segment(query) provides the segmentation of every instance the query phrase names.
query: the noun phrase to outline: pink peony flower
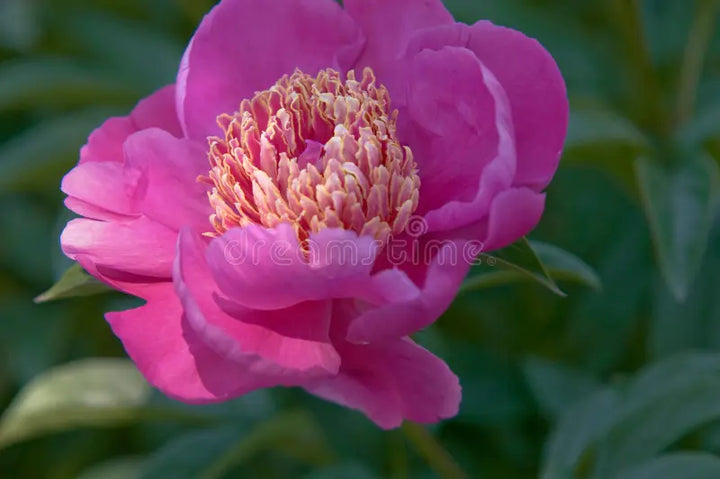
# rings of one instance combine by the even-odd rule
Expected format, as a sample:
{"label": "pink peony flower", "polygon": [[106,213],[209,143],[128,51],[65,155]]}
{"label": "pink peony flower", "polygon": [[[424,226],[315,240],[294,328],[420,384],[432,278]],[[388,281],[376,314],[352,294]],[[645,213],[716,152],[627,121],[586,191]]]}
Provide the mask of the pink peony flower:
{"label": "pink peony flower", "polygon": [[439,0],[346,0],[344,9],[331,0],[224,0],[205,17],[184,54],[176,82],[141,101],[128,117],[110,119],[92,133],[76,167],[62,181],[68,207],[82,217],[69,222],[60,239],[65,253],[102,281],[147,301],[140,309],[108,313],[106,318],[145,377],[167,395],[193,404],[227,400],[259,388],[296,385],[316,395],[359,410],[383,428],[397,427],[404,419],[429,423],[456,415],[461,397],[457,378],[442,361],[412,341],[408,336],[434,322],[450,304],[480,244],[486,251],[506,246],[535,227],[544,208],[544,190],[555,173],[566,131],[568,108],[563,80],[553,59],[537,42],[515,31],[483,21],[471,26],[456,23]]}

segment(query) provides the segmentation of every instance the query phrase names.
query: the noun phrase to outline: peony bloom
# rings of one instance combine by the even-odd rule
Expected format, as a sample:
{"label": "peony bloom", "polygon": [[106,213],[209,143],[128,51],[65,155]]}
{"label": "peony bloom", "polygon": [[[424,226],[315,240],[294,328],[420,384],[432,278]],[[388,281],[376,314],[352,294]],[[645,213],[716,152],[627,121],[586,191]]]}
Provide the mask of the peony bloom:
{"label": "peony bloom", "polygon": [[191,403],[223,401],[266,386],[299,386],[311,393],[361,411],[383,428],[397,427],[403,419],[429,423],[456,415],[460,400],[459,380],[442,361],[412,341],[408,336],[432,323],[448,308],[480,244],[486,251],[506,246],[534,228],[544,208],[544,190],[556,170],[566,130],[568,109],[564,82],[552,57],[535,41],[518,32],[483,21],[471,26],[456,23],[439,0],[345,0],[343,8],[331,0],[224,0],[205,17],[184,54],[176,82],[141,101],[128,117],[110,119],[92,133],[77,165],[62,181],[67,206],[81,217],[69,222],[61,237],[63,251],[99,279],[147,302],[135,310],[107,313],[107,320],[146,379],[169,396]]}

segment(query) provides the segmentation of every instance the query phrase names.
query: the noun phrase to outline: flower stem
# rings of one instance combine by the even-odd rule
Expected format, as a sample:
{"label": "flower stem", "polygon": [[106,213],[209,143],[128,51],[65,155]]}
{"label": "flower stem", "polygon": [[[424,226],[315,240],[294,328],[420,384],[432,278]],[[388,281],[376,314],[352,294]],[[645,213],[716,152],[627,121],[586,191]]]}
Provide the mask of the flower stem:
{"label": "flower stem", "polygon": [[720,4],[717,0],[697,0],[695,14],[685,50],[681,70],[676,110],[676,123],[681,124],[691,117],[695,106],[698,87],[701,78],[705,57],[714,32],[717,15],[717,9]]}
{"label": "flower stem", "polygon": [[449,453],[423,426],[410,422],[405,422],[402,427],[402,430],[406,436],[433,470],[443,479],[464,479],[468,477],[466,473],[462,470]]}

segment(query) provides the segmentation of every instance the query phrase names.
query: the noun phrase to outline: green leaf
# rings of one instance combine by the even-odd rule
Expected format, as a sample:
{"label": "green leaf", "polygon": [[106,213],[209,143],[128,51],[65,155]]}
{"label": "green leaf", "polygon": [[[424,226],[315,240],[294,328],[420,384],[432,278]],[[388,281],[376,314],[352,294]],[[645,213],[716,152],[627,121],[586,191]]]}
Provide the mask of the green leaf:
{"label": "green leaf", "polygon": [[540,242],[524,239],[492,255],[485,254],[481,255],[482,266],[478,269],[478,273],[468,278],[461,288],[460,293],[464,292],[508,284],[526,280],[535,281],[560,296],[567,296],[556,284],[555,279],[586,285],[596,289],[600,289],[600,279],[591,267],[575,256],[555,246]]}
{"label": "green leaf", "polygon": [[50,107],[67,107],[96,104],[133,105],[144,92],[111,74],[99,72],[79,65],[66,59],[54,58],[36,58],[0,63],[0,111],[14,109],[37,109],[43,111]]}
{"label": "green leaf", "polygon": [[141,473],[137,475],[137,479],[171,478],[176,479],[197,479],[214,463],[222,458],[229,448],[241,441],[245,431],[240,427],[227,427],[189,432],[173,440],[149,457],[143,467]]}
{"label": "green leaf", "polygon": [[708,105],[699,105],[700,109],[693,117],[680,128],[677,134],[677,138],[681,141],[691,146],[701,144],[713,137],[720,137],[720,124],[717,120],[720,115],[720,102],[716,101]]}
{"label": "green leaf", "polygon": [[[0,269],[6,272],[11,272],[19,278],[35,284],[47,284],[57,278],[53,274],[47,252],[49,246],[58,244],[57,237],[51,228],[52,216],[40,202],[25,195],[2,195],[2,202],[3,206],[0,212],[0,230],[3,240],[0,250]],[[0,169],[2,169],[2,160],[0,156]]]}
{"label": "green leaf", "polygon": [[283,414],[259,425],[249,434],[243,438],[242,442],[227,450],[226,454],[216,463],[203,474],[202,479],[214,479],[222,477],[226,472],[249,459],[256,454],[265,450],[274,450],[279,451],[312,465],[327,465],[332,459],[332,454],[314,418],[307,413],[298,411]]}
{"label": "green leaf", "polygon": [[539,358],[530,358],[525,361],[523,369],[528,383],[541,408],[549,418],[555,418],[560,416],[574,404],[599,388],[599,384],[597,380],[579,371]]}
{"label": "green leaf", "polygon": [[[441,356],[462,379],[463,399],[457,419],[464,423],[486,428],[498,428],[510,423],[521,422],[533,413],[534,405],[528,394],[525,382],[514,361],[490,351],[478,348],[477,343],[456,340],[441,347],[433,345],[429,349]],[[421,343],[427,347],[428,343]]]}
{"label": "green leaf", "polygon": [[639,128],[629,119],[601,106],[593,104],[571,110],[568,133],[563,153],[563,164],[568,165],[576,164],[591,165],[610,174],[628,191],[634,191],[636,183],[633,168],[633,160],[645,151],[649,150],[651,142]]}
{"label": "green leaf", "polygon": [[38,6],[36,0],[3,0],[0,4],[0,46],[16,50],[25,51],[32,47],[37,39],[39,31],[38,18]]}
{"label": "green leaf", "polygon": [[647,148],[649,142],[643,133],[628,119],[612,111],[600,108],[593,108],[575,109],[571,110],[570,118],[565,146],[566,153],[576,148],[598,147],[603,148],[609,144],[622,145],[628,146],[639,150]]}
{"label": "green leaf", "polygon": [[215,429],[193,432],[173,441],[148,460],[139,479],[153,479],[161,477],[171,477],[175,479],[207,479],[220,478],[238,466],[249,460],[257,454],[268,450],[279,451],[297,458],[306,463],[314,465],[325,465],[331,460],[331,454],[321,432],[312,417],[302,412],[288,412],[260,424],[249,430],[245,427],[229,426]]}
{"label": "green leaf", "polygon": [[613,424],[614,412],[619,400],[619,394],[614,389],[606,388],[595,392],[585,399],[571,407],[561,418],[549,439],[543,462],[541,477],[545,479],[559,479],[575,477],[574,471],[580,466],[587,451],[598,439],[604,436]]}
{"label": "green leaf", "polygon": [[[492,255],[486,254],[481,255],[485,265],[495,269],[495,267],[518,274],[522,275],[528,279],[534,280],[559,296],[567,296],[557,285],[549,274],[545,266],[538,257],[536,253],[532,248],[528,240],[524,237],[519,241],[501,250],[496,252]],[[473,287],[473,282],[462,288],[461,292],[467,288],[476,289],[477,286]],[[481,279],[476,279],[481,288],[485,286]]]}
{"label": "green leaf", "polygon": [[0,145],[0,191],[5,190],[58,188],[58,179],[73,166],[79,155],[80,148],[86,141],[91,131],[96,128],[113,113],[107,109],[90,108],[45,120],[15,136],[9,141]]}
{"label": "green leaf", "polygon": [[627,470],[614,477],[614,479],[715,479],[720,478],[720,459],[712,454],[704,453],[675,453],[662,456]]}
{"label": "green leaf", "polygon": [[[60,303],[50,304],[42,308],[37,307],[32,301],[32,297],[24,294],[8,297],[3,294],[0,298],[0,359],[0,384],[6,381],[16,384],[26,384],[38,375],[63,360],[67,347],[67,343],[58,339],[65,337],[66,325],[70,314]],[[12,393],[17,392],[13,386]]]}
{"label": "green leaf", "polygon": [[367,467],[359,464],[345,464],[317,470],[303,476],[302,479],[378,479],[379,476],[370,471]]}
{"label": "green leaf", "polygon": [[682,437],[702,425],[720,418],[720,354],[703,354],[697,353],[677,356],[645,368],[620,391],[607,388],[594,393],[576,405],[562,417],[551,437],[543,468],[543,478],[570,477],[579,472],[585,473],[591,464],[593,479],[606,479],[647,461]]}
{"label": "green leaf", "polygon": [[123,359],[96,358],[82,360],[57,367],[38,376],[25,387],[14,399],[0,420],[0,447],[52,432],[80,427],[95,427],[112,426],[125,423],[135,418],[137,408],[145,403],[152,390],[131,362]]}
{"label": "green leaf", "polygon": [[601,289],[601,281],[598,275],[594,269],[578,257],[556,246],[537,241],[530,241],[530,245],[537,255],[540,261],[545,267],[547,272],[554,280],[575,283],[587,286],[597,290]]}
{"label": "green leaf", "polygon": [[143,458],[131,456],[114,459],[98,464],[86,470],[77,477],[77,479],[132,479],[137,478],[141,471],[144,463]]}
{"label": "green leaf", "polygon": [[647,460],[693,430],[702,425],[720,418],[720,355],[695,353],[676,356],[646,368],[630,383],[616,412],[613,427],[598,445],[594,478],[604,479],[622,470]]}
{"label": "green leaf", "polygon": [[636,161],[636,172],[644,208],[652,232],[661,272],[677,301],[684,301],[699,269],[706,247],[710,229],[715,212],[715,192],[718,182],[718,167],[706,154],[699,154],[674,167],[668,167],[643,157]]}
{"label": "green leaf", "polygon": [[160,86],[174,82],[184,47],[182,43],[154,26],[143,22],[132,21],[113,15],[85,11],[70,15],[65,24],[64,34],[65,38],[73,41],[80,48],[86,50],[101,62],[108,65],[118,76],[145,89],[154,89]]}
{"label": "green leaf", "polygon": [[680,303],[675,300],[664,282],[658,280],[654,291],[651,330],[648,336],[648,350],[654,358],[666,357],[678,352],[690,350],[720,350],[720,296],[716,287],[720,282],[720,222],[711,233],[708,248],[699,275],[685,303]]}
{"label": "green leaf", "polygon": [[[569,314],[558,325],[566,334],[563,341],[570,349],[572,357],[579,358],[581,366],[597,373],[603,373],[612,370],[625,361],[631,349],[635,332],[643,319],[652,282],[657,275],[650,246],[651,241],[647,226],[641,213],[629,201],[612,205],[614,228],[607,228],[607,222],[602,221],[604,232],[595,229],[596,234],[602,234],[601,238],[594,237],[591,241],[591,248],[601,253],[601,257],[595,259],[599,273],[603,280],[603,291],[599,294],[587,291],[577,296],[570,306]],[[601,216],[586,215],[585,223],[589,217],[605,218],[605,213],[600,209],[594,213]],[[585,228],[582,218],[573,223],[575,229]],[[604,197],[604,192],[595,190],[592,198]],[[572,202],[572,196],[565,199]]]}
{"label": "green leaf", "polygon": [[41,303],[65,298],[89,296],[112,291],[110,287],[90,276],[79,264],[75,264],[67,270],[57,282],[49,289],[35,298],[35,303]]}

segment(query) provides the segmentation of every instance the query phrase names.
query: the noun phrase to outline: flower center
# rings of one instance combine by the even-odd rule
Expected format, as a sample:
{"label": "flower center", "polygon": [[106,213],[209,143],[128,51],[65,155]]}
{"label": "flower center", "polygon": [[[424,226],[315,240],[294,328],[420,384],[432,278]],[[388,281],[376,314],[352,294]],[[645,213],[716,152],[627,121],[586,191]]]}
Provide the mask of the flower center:
{"label": "flower center", "polygon": [[385,243],[389,235],[403,232],[418,203],[420,181],[410,148],[401,144],[396,137],[397,110],[390,110],[390,95],[384,86],[377,86],[372,69],[366,68],[361,80],[356,80],[354,72],[348,72],[346,81],[333,69],[323,70],[314,78],[298,70],[291,75],[282,77],[274,86],[242,102],[238,113],[220,115],[217,120],[224,133],[222,138],[209,138],[209,156],[211,167],[208,176],[199,178],[213,187],[208,196],[215,213],[209,218],[216,236],[234,227],[258,224],[271,228],[283,222],[292,224],[300,241],[325,228],[344,228],[362,235],[371,235]]}

